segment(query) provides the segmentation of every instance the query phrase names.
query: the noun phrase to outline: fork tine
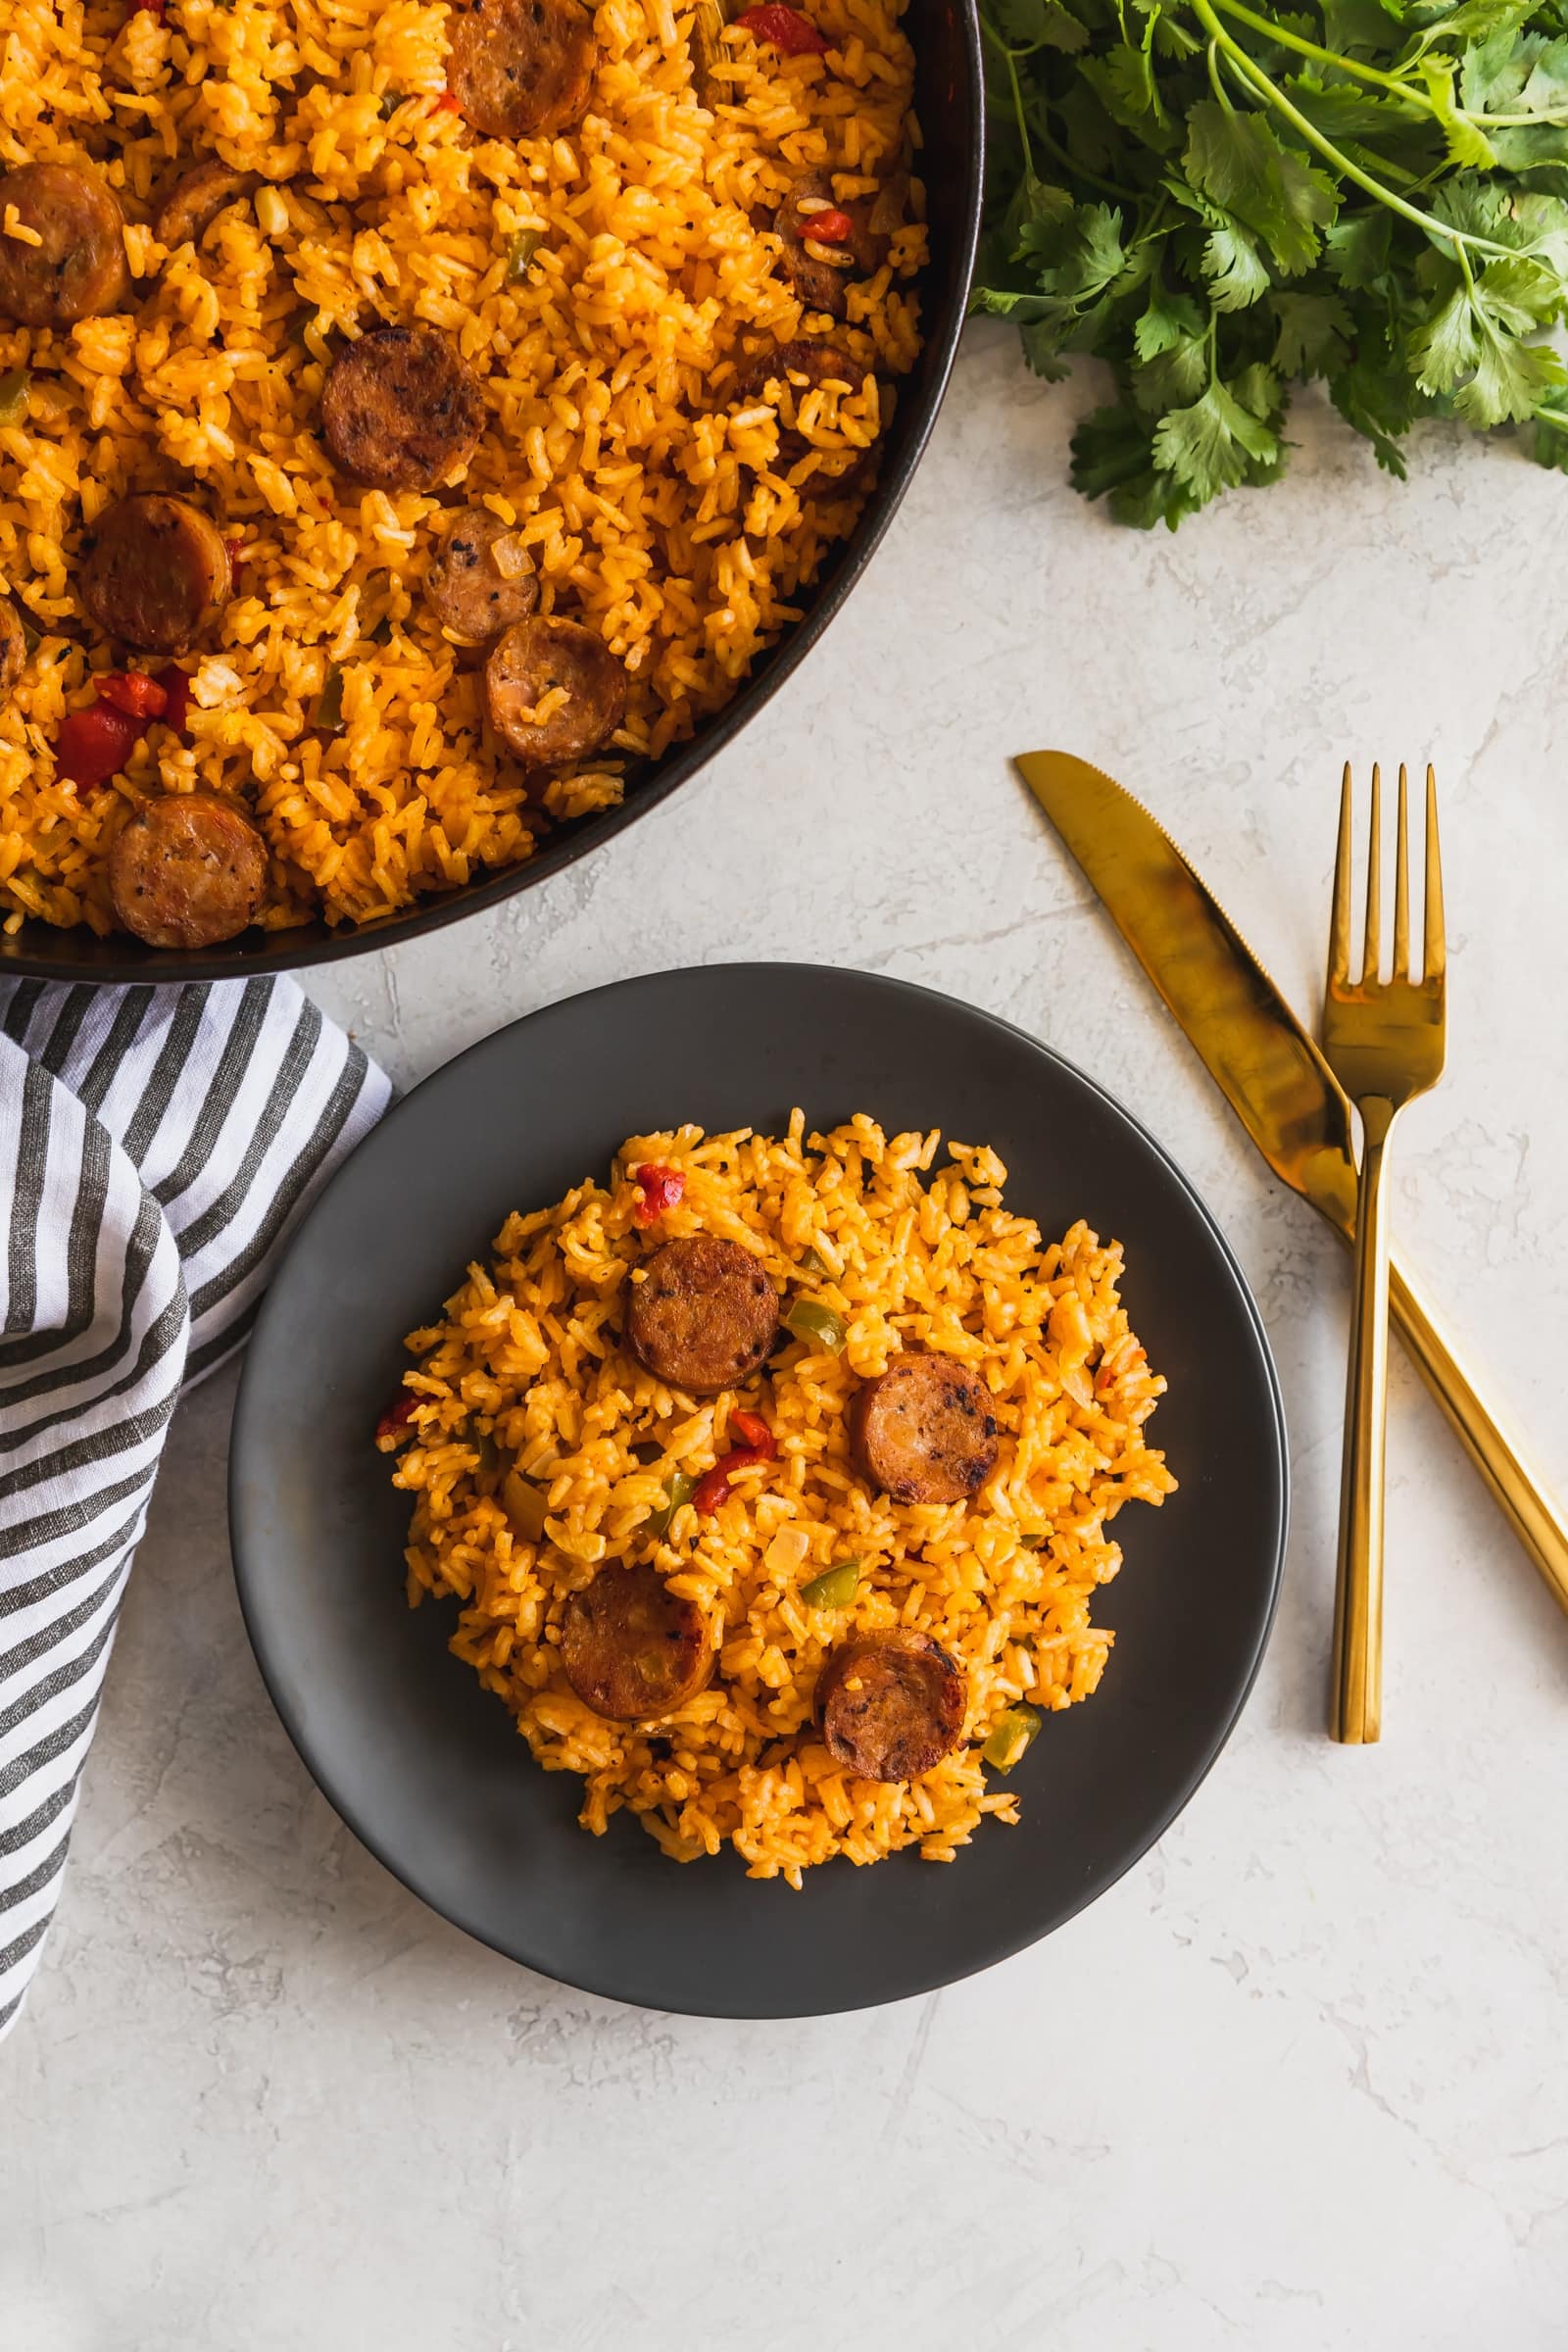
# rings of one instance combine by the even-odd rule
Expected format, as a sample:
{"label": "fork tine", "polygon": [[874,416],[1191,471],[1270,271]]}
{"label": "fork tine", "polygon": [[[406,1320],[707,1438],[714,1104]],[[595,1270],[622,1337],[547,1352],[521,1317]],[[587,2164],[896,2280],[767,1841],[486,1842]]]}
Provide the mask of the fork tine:
{"label": "fork tine", "polygon": [[1366,907],[1363,961],[1361,980],[1362,986],[1375,985],[1380,975],[1381,956],[1380,910],[1381,905],[1381,780],[1379,763],[1374,762],[1372,770],[1371,805],[1366,889]]}
{"label": "fork tine", "polygon": [[1343,773],[1341,809],[1334,878],[1328,972],[1329,991],[1347,986],[1349,943],[1352,791],[1350,763],[1346,761]]}
{"label": "fork tine", "polygon": [[1424,980],[1442,984],[1446,974],[1446,937],[1435,775],[1430,763],[1427,769],[1427,809],[1426,814]]}
{"label": "fork tine", "polygon": [[1398,769],[1393,971],[1395,979],[1404,979],[1410,976],[1409,948],[1407,787],[1407,769],[1402,761]]}

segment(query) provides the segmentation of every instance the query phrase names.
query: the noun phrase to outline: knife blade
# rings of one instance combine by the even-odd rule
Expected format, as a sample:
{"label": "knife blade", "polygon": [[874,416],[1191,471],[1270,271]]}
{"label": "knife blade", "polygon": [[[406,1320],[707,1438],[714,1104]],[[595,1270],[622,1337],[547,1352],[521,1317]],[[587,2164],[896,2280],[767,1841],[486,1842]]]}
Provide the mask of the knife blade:
{"label": "knife blade", "polygon": [[[1144,806],[1101,770],[1065,752],[1046,751],[1019,755],[1014,763],[1275,1176],[1312,1204],[1348,1242],[1353,1238],[1356,1190],[1355,1144],[1351,1108],[1318,1049],[1250,949],[1177,846]],[[1568,1612],[1568,1527],[1518,1445],[1481,1396],[1425,1300],[1396,1262],[1391,1278],[1391,1310],[1412,1359],[1561,1608]]]}

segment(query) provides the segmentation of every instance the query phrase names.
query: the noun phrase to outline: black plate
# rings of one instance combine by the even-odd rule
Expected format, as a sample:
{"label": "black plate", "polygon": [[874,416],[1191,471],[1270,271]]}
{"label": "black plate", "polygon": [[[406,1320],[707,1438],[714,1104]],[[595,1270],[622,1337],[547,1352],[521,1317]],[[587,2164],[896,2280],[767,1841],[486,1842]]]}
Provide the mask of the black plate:
{"label": "black plate", "polygon": [[621,807],[558,829],[537,857],[376,924],[332,927],[319,922],[277,933],[252,931],[210,952],[157,951],[122,934],[102,940],[83,926],[67,931],[29,920],[15,934],[0,933],[0,974],[31,974],[64,981],[119,982],[233,977],[337,959],[423,935],[529,889],[626,829],[728,746],[805,659],[859,579],[909,485],[940,408],[961,332],[980,225],[984,113],[980,35],[975,0],[911,0],[904,23],[915,53],[915,109],[924,138],[919,166],[928,189],[930,260],[920,278],[923,347],[913,373],[902,382],[875,492],[852,539],[830,553],[802,621],[758,662],[747,683],[724,710],[631,785]]}
{"label": "black plate", "polygon": [[[309,1217],[272,1285],[250,1348],[235,1419],[229,1503],[239,1594],[262,1671],[288,1731],[325,1794],[372,1852],[434,1908],[496,1949],[564,1982],[651,2008],[774,2017],[836,2011],[917,1993],[988,1965],[1042,1936],[1102,1892],[1158,1838],[1196,1789],[1232,1729],[1259,1663],[1275,1604],[1287,1519],[1287,1472],[1279,1388],[1254,1302],[1214,1221],[1160,1147],[1090,1080],[1013,1027],[950,999],[890,979],[807,966],[754,964],[671,972],[609,987],[546,1008],[476,1046],[422,1084],[360,1149]],[[867,1109],[890,1131],[920,1127],[996,1145],[1009,1170],[1008,1200],[1054,1236],[1079,1215],[1127,1246],[1130,1317],[1171,1389],[1154,1423],[1182,1489],[1158,1510],[1129,1505],[1115,1524],[1127,1563],[1096,1611],[1118,1641],[1095,1699],[1050,1719],[1013,1780],[1024,1801],[1020,1827],[986,1824],[951,1867],[905,1853],[869,1869],[837,1861],[807,1873],[804,1890],[747,1879],[737,1856],[677,1866],[624,1814],[598,1839],[575,1827],[580,1783],[536,1769],[507,1711],[447,1649],[453,1606],[405,1607],[401,1551],[409,1513],[368,1435],[402,1374],[404,1331],[427,1319],[514,1206],[542,1205],[607,1163],[623,1137],[687,1121],[777,1131],[797,1103],[816,1127]]]}

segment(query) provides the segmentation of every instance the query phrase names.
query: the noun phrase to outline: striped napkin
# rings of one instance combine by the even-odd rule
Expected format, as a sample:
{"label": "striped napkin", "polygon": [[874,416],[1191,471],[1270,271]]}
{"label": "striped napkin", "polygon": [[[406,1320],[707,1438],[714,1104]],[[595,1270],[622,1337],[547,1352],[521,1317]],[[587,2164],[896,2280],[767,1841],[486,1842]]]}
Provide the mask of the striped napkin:
{"label": "striped napkin", "polygon": [[389,1099],[387,1078],[286,979],[105,989],[0,980],[0,2038],[15,2021],[53,1915],[120,1604],[177,1396],[244,1342],[280,1243],[325,1177],[373,1124]]}

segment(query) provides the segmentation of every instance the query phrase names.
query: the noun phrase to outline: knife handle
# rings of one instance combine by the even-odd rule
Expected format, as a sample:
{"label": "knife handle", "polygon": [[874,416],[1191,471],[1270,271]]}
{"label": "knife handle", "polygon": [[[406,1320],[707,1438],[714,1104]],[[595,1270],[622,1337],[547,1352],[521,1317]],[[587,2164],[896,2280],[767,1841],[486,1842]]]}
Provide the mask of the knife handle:
{"label": "knife handle", "polygon": [[1416,1369],[1451,1423],[1461,1443],[1560,1607],[1568,1612],[1568,1525],[1545,1492],[1542,1481],[1481,1397],[1422,1298],[1396,1262],[1391,1268],[1390,1308]]}

